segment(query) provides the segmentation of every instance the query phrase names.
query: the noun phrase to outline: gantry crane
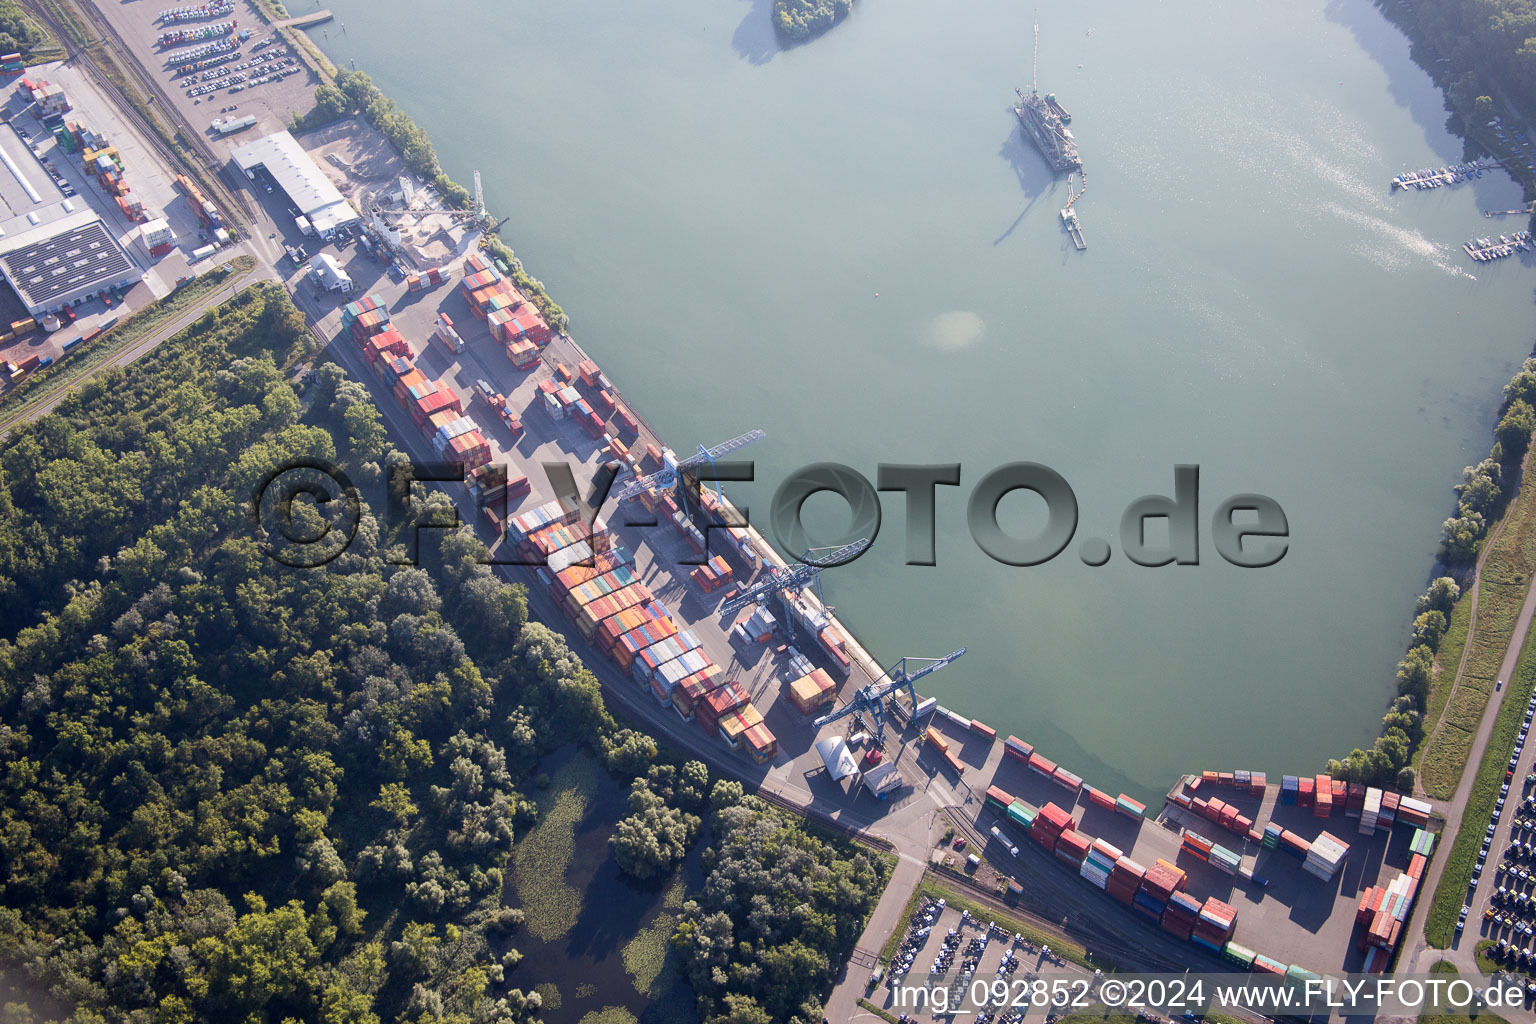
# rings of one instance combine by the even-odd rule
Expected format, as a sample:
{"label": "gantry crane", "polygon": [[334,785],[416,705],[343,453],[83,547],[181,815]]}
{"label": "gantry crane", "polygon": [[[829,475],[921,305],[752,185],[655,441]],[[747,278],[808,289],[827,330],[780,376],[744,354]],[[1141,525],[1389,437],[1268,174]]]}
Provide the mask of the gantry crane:
{"label": "gantry crane", "polygon": [[[728,616],[751,604],[763,604],[774,598],[787,605],[789,599],[787,592],[801,590],[813,583],[817,583],[819,596],[819,576],[823,569],[846,563],[864,551],[871,543],[866,537],[838,548],[810,548],[795,566],[770,566],[762,579],[722,605],[720,610],[722,615]],[[794,643],[795,615],[786,605],[784,612],[788,640]]]}
{"label": "gantry crane", "polygon": [[[867,712],[873,721],[877,745],[884,745],[885,701],[904,688],[915,714],[918,704],[915,688],[916,681],[948,665],[967,653],[963,647],[942,658],[930,659],[904,657],[887,671],[885,681],[868,684],[856,692],[851,700],[834,711],[815,720],[814,725],[819,728],[855,713]],[[907,671],[908,662],[923,662],[922,667],[911,673]]]}
{"label": "gantry crane", "polygon": [[[687,470],[701,467],[708,462],[712,467],[718,458],[744,448],[765,438],[764,431],[754,430],[709,448],[700,445],[696,454],[684,460],[679,461],[672,449],[664,447],[662,451],[662,468],[656,472],[643,477],[638,477],[625,485],[613,496],[613,500],[620,502],[633,498],[649,488],[664,489],[673,487]],[[722,497],[717,480],[717,497]]]}

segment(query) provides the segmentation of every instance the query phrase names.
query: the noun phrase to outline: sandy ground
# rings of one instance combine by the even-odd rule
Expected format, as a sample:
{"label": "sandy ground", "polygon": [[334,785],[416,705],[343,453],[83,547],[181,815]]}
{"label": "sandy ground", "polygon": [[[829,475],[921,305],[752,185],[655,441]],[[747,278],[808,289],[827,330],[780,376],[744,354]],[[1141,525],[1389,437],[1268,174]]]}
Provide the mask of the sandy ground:
{"label": "sandy ground", "polygon": [[[377,130],[360,118],[352,117],[299,136],[299,141],[337,187],[365,217],[375,208],[394,209],[403,208],[399,193],[399,178],[407,172],[397,152]],[[401,234],[400,242],[419,267],[439,266],[458,255],[465,230],[454,226],[450,217],[423,212],[420,216],[388,217],[388,222],[397,226]]]}

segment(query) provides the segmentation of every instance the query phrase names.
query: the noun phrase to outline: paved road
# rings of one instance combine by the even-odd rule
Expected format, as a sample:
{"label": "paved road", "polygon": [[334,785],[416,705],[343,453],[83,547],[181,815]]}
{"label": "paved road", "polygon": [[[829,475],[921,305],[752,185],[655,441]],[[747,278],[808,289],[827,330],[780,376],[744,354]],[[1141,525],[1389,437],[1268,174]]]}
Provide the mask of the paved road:
{"label": "paved road", "polygon": [[[1449,845],[1457,834],[1500,709],[1509,692],[1508,686],[1494,694],[1498,699],[1489,701],[1481,719],[1461,781],[1450,804],[1442,808],[1446,821],[1439,855],[1432,860],[1421,889],[1422,906],[1414,916],[1415,923],[1399,965],[1399,974],[1425,972],[1439,959],[1447,959],[1464,972],[1477,971],[1473,950],[1480,933],[1482,902],[1496,885],[1494,868],[1500,853],[1509,843],[1509,823],[1513,813],[1506,813],[1492,843],[1489,864],[1470,903],[1474,908],[1474,917],[1469,917],[1468,928],[1449,950],[1438,950],[1429,946],[1425,933],[1429,905],[1448,861]],[[1499,678],[1507,681],[1513,678],[1520,652],[1536,612],[1536,577],[1532,578],[1499,672]],[[1518,803],[1521,773],[1531,771],[1536,752],[1536,744],[1529,744],[1523,754],[1511,793]],[[1471,826],[1481,828],[1483,823],[1474,821]]]}

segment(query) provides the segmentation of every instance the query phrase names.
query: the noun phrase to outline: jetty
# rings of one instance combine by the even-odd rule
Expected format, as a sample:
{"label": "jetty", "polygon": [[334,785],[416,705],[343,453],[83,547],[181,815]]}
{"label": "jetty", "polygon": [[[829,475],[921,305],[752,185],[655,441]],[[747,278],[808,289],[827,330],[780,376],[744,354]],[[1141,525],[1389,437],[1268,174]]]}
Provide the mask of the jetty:
{"label": "jetty", "polygon": [[1479,238],[1464,243],[1463,248],[1475,262],[1488,262],[1513,255],[1517,252],[1536,251],[1536,242],[1529,231],[1518,231],[1510,235],[1499,235],[1497,239]]}
{"label": "jetty", "polygon": [[331,10],[325,9],[306,14],[277,21],[273,23],[273,28],[304,28],[330,21],[334,16]]}
{"label": "jetty", "polygon": [[1486,171],[1499,166],[1498,161],[1492,157],[1486,156],[1474,161],[1450,165],[1435,169],[1424,169],[1401,174],[1392,178],[1391,189],[1406,189],[1425,190],[1448,186],[1480,177]]}

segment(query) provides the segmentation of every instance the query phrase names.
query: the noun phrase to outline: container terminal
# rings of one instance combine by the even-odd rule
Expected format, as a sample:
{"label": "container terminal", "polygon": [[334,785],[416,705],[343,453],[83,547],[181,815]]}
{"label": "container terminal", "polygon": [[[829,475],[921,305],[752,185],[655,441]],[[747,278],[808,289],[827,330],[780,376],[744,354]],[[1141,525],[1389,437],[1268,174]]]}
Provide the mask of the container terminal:
{"label": "container terminal", "polygon": [[[817,596],[818,567],[783,562],[750,527],[719,528],[732,506],[720,491],[683,485],[687,467],[761,440],[753,430],[689,457],[664,446],[591,357],[545,325],[492,258],[474,251],[462,260],[343,303],[325,316],[344,362],[365,367],[398,429],[468,470],[468,484],[455,494],[500,558],[546,563],[509,574],[527,583],[538,616],[561,626],[617,699],[686,745],[801,808],[816,803],[838,823],[888,838],[925,862],[931,853],[925,822],[938,798],[999,878],[1004,896],[1043,884],[1074,908],[1069,918],[1103,922],[1105,931],[1150,931],[1136,941],[1167,964],[1298,976],[1342,969],[1384,970],[1418,897],[1417,884],[1434,844],[1427,803],[1314,775],[1268,782],[1261,772],[1209,772],[1181,778],[1159,809],[1100,789],[1026,742],[919,695],[915,683],[964,654],[879,667]],[[563,453],[627,466],[603,515],[594,520],[529,474],[543,458]],[[627,525],[635,504],[659,525],[641,530]]]}
{"label": "container terminal", "polygon": [[[309,266],[287,275],[297,303],[331,342],[327,352],[367,384],[394,436],[414,455],[464,465],[468,482],[444,489],[504,563],[519,555],[542,566],[498,568],[506,578],[526,583],[535,617],[560,629],[624,712],[770,799],[867,837],[899,853],[896,875],[881,903],[903,906],[926,870],[1037,908],[1124,964],[1296,974],[1382,966],[1421,898],[1417,881],[1435,845],[1425,804],[1311,775],[1269,782],[1258,772],[1205,772],[1180,778],[1158,809],[1096,787],[1018,737],[1001,737],[983,722],[919,696],[915,683],[965,653],[881,667],[821,599],[815,567],[785,562],[750,525],[718,529],[734,508],[723,491],[686,487],[688,464],[761,439],[751,428],[694,454],[669,448],[590,355],[567,335],[552,330],[495,259],[472,242],[431,266],[419,265],[377,226],[322,247],[355,288],[343,295],[309,284]],[[1083,193],[1072,178],[1082,167],[1063,106],[1034,87],[1015,112],[1054,170],[1069,171],[1068,218]],[[626,466],[617,494],[597,519],[554,491],[538,468],[551,460],[569,463],[580,480],[611,460]],[[951,873],[929,827],[937,816],[950,820],[977,860]],[[293,229],[279,196],[248,185],[248,200],[287,238]],[[159,31],[139,30],[149,56]],[[129,20],[133,7],[107,11],[112,20]],[[223,4],[208,6],[210,18],[232,16]],[[657,526],[632,526],[644,511]]]}
{"label": "container terminal", "polygon": [[[1054,172],[1059,174],[1065,170],[1069,175],[1069,192],[1067,204],[1059,211],[1062,223],[1077,250],[1084,251],[1086,247],[1077,213],[1072,208],[1087,190],[1086,175],[1070,128],[1071,116],[1052,93],[1041,96],[1038,89],[1038,58],[1039,26],[1035,24],[1031,90],[1028,95],[1016,89],[1018,101],[1014,111],[1024,133],[1034,144]],[[1074,191],[1071,175],[1075,172],[1083,172],[1083,190]]]}

